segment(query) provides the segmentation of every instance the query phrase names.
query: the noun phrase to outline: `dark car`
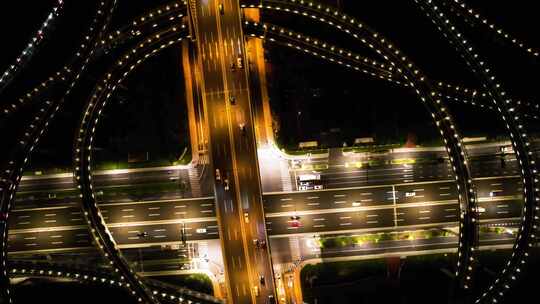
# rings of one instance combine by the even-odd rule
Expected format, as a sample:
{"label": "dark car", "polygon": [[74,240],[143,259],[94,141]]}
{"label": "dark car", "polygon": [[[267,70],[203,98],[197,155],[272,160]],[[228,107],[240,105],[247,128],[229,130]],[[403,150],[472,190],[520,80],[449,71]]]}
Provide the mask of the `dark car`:
{"label": "dark car", "polygon": [[224,15],[224,7],[222,3],[221,2],[218,6],[218,8],[220,15]]}
{"label": "dark car", "polygon": [[243,69],[244,66],[243,62],[243,58],[240,56],[239,55],[236,59],[236,68],[241,69]]}

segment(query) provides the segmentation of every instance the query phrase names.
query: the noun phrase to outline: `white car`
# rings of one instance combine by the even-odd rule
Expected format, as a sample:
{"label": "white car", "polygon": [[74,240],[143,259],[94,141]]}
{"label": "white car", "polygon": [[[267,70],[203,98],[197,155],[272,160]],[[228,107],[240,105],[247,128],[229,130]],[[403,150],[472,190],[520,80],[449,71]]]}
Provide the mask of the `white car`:
{"label": "white car", "polygon": [[483,207],[477,207],[475,208],[477,213],[483,213],[487,210]]}
{"label": "white car", "polygon": [[413,191],[411,192],[406,192],[405,195],[407,197],[415,197],[416,193]]}
{"label": "white car", "polygon": [[226,179],[224,181],[224,190],[227,191],[229,190],[229,181],[230,180]]}
{"label": "white car", "polygon": [[314,189],[316,190],[320,190],[323,189],[323,185],[314,185]]}
{"label": "white car", "polygon": [[218,169],[216,169],[215,172],[215,176],[217,181],[221,180],[220,170]]}
{"label": "white car", "polygon": [[501,190],[497,190],[495,191],[491,191],[489,195],[491,196],[489,197],[493,197],[500,196],[502,192]]}
{"label": "white car", "polygon": [[513,147],[511,146],[502,146],[500,149],[501,152],[504,153],[514,153]]}

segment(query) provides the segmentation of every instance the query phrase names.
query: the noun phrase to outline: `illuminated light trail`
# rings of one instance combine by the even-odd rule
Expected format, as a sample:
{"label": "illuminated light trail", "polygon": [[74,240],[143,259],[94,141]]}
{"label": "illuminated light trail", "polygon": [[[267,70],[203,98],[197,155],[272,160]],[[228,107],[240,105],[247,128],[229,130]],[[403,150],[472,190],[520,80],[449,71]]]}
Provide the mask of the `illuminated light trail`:
{"label": "illuminated light trail", "polygon": [[[149,12],[135,18],[128,24],[118,29],[101,38],[100,44],[90,59],[95,60],[106,52],[114,51],[116,49],[140,36],[144,36],[150,32],[155,32],[158,26],[162,26],[162,22],[167,26],[176,20],[176,22],[185,15],[186,8],[185,3],[176,1],[161,6]],[[17,101],[3,107],[0,111],[0,119],[7,119],[25,106],[34,102],[43,101],[44,95],[51,90],[70,81],[73,76],[73,72],[72,65],[65,66],[60,70],[52,74],[48,78],[32,89],[18,98]]]}
{"label": "illuminated light trail", "polygon": [[430,0],[414,0],[440,31],[452,44],[468,65],[476,74],[492,100],[505,124],[511,139],[512,145],[521,168],[521,176],[523,180],[523,192],[524,204],[522,222],[516,238],[512,254],[502,271],[497,278],[475,302],[480,303],[495,303],[501,300],[511,285],[521,273],[521,269],[526,264],[530,248],[536,241],[536,233],[539,222],[538,212],[540,208],[538,202],[540,201],[538,184],[537,169],[524,124],[521,120],[520,114],[514,111],[515,103],[508,98],[506,92],[493,73],[476,49],[454,25],[452,20],[436,5]]}
{"label": "illuminated light trail", "polygon": [[[111,286],[125,287],[126,283],[118,279],[115,275],[108,272],[108,269],[93,269],[86,267],[82,268],[81,265],[75,265],[37,261],[10,261],[9,266],[9,272],[12,277],[43,277],[69,279],[77,281],[81,283],[96,284],[101,284]],[[222,303],[222,301],[206,294],[195,291],[185,288],[164,283],[160,281],[147,278],[144,278],[151,290],[153,294],[160,298],[160,301],[168,303],[190,303],[194,304],[209,303]]]}
{"label": "illuminated light trail", "polygon": [[14,199],[17,188],[30,155],[33,150],[46,130],[51,120],[63,105],[65,99],[70,93],[73,86],[78,82],[80,74],[85,70],[91,56],[100,39],[105,32],[109,23],[116,4],[116,0],[108,0],[100,2],[90,28],[85,36],[85,41],[81,43],[76,53],[76,59],[72,65],[77,71],[76,76],[72,79],[70,84],[61,94],[46,101],[27,128],[24,136],[19,139],[7,163],[3,165],[0,180],[0,213],[6,218],[0,222],[0,249],[1,253],[0,262],[0,298],[7,299],[10,304],[12,302],[9,285],[9,280],[6,266],[7,256],[8,228],[7,221]]}
{"label": "illuminated light trail", "polygon": [[105,258],[109,260],[115,271],[128,282],[128,287],[132,294],[136,296],[139,302],[150,303],[159,303],[156,298],[136,274],[122,255],[106,224],[95,199],[91,174],[91,163],[92,144],[96,128],[106,103],[120,83],[143,62],[148,58],[167,48],[181,41],[186,35],[183,24],[180,28],[175,27],[160,34],[156,34],[144,40],[134,48],[121,56],[99,82],[87,103],[81,121],[74,144],[74,176],[77,187],[81,192],[80,196],[82,201],[83,213],[94,239]]}
{"label": "illuminated light trail", "polygon": [[[530,47],[526,43],[519,39],[515,38],[506,31],[500,26],[498,26],[484,17],[477,11],[468,6],[464,1],[460,0],[446,0],[441,2],[442,6],[454,8],[457,11],[461,12],[460,16],[464,18],[472,24],[475,25],[481,25],[496,34],[496,36],[511,43],[511,45],[517,48],[521,51],[535,59],[539,58],[540,52],[537,48]],[[470,18],[466,18],[468,14]]]}
{"label": "illuminated light trail", "polygon": [[52,29],[57,18],[63,11],[64,5],[63,0],[57,0],[55,5],[52,10],[47,16],[46,20],[42,24],[40,28],[31,39],[19,56],[18,56],[13,64],[9,65],[7,70],[0,74],[0,95],[14,79],[25,67],[39,50],[42,43],[45,40]]}
{"label": "illuminated light trail", "polygon": [[[246,31],[249,36],[267,40],[267,41],[301,51],[321,59],[361,72],[374,78],[384,80],[400,87],[410,87],[407,83],[394,78],[391,70],[385,70],[386,66],[373,59],[362,56],[349,50],[337,47],[320,39],[311,37],[276,25],[265,23],[261,23],[245,22]],[[476,94],[477,90],[465,89],[452,85],[441,82],[437,82],[437,86],[446,88],[449,92],[443,93],[440,89],[438,92],[439,96],[446,99],[484,108],[495,110],[488,99],[485,98],[486,93]],[[478,95],[479,102],[468,100],[465,98],[467,92],[471,92],[471,98]],[[524,116],[534,119],[540,119],[540,115],[533,114],[524,114]],[[457,94],[453,94],[454,91],[462,92],[461,96]]]}

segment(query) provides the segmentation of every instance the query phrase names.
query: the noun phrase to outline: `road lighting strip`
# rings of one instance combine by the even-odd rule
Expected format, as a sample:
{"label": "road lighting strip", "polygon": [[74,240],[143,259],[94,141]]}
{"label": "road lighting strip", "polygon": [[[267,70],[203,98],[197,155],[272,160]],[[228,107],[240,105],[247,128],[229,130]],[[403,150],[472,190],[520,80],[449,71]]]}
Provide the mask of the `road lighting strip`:
{"label": "road lighting strip", "polygon": [[[486,18],[479,14],[479,12],[474,10],[470,7],[462,0],[446,0],[441,2],[441,6],[459,11],[461,17],[468,21],[467,24],[485,26],[486,30],[491,31],[495,34],[497,38],[510,42],[512,46],[518,49],[537,61],[540,56],[540,50],[529,46],[524,42],[511,36],[510,34],[499,26],[491,22]],[[538,108],[538,104],[534,105]]]}
{"label": "road lighting strip", "polygon": [[[59,278],[75,280],[81,283],[98,284],[106,284],[113,286],[125,287],[125,282],[119,280],[113,275],[105,269],[101,270],[81,268],[77,265],[74,265],[36,261],[12,261],[9,265],[9,271],[12,277],[42,277]],[[150,287],[153,294],[160,298],[160,301],[171,303],[223,303],[223,301],[203,293],[180,287],[181,288],[155,280],[146,278],[144,279]]]}
{"label": "road lighting strip", "polygon": [[57,0],[55,5],[37,32],[32,38],[29,43],[27,43],[24,49],[13,64],[9,65],[8,69],[1,74],[0,75],[0,95],[14,79],[25,67],[39,50],[42,43],[51,30],[57,18],[63,11],[64,5],[63,0]]}
{"label": "road lighting strip", "polygon": [[[409,87],[408,83],[402,81],[394,78],[391,70],[385,70],[385,65],[370,58],[363,57],[358,54],[343,48],[338,48],[321,40],[295,32],[283,27],[267,23],[246,22],[245,23],[246,30],[251,31],[250,36],[261,38],[273,43],[291,48],[311,55],[346,67],[358,71],[360,71],[376,79],[380,79],[405,88]],[[496,110],[489,102],[486,93],[480,93],[476,90],[463,88],[459,86],[455,86],[441,82],[437,82],[438,92],[439,96],[451,101],[455,101],[483,108],[486,107],[491,110]],[[539,109],[530,103],[525,103],[523,106],[534,111],[530,114],[524,116],[536,119],[540,119],[539,115],[535,114]],[[479,98],[479,102],[473,101]],[[443,88],[446,92],[442,92]]]}
{"label": "road lighting strip", "polygon": [[[94,60],[101,56],[98,54],[105,49],[112,50],[118,48],[124,43],[137,36],[132,34],[138,29],[141,33],[149,31],[155,31],[154,24],[148,24],[157,19],[159,20],[164,17],[177,12],[185,12],[185,3],[181,1],[175,1],[159,7],[150,12],[136,18],[127,25],[115,31],[111,31],[108,35],[101,37],[101,41],[96,47],[94,54],[90,55]],[[30,90],[26,93],[19,97],[17,101],[7,106],[0,111],[1,118],[6,119],[17,112],[22,107],[34,101],[56,86],[69,82],[74,76],[73,64],[62,67],[62,69],[51,75],[37,86]],[[77,58],[82,56],[76,54],[72,62]]]}
{"label": "road lighting strip", "polygon": [[[34,118],[34,123],[41,124],[40,128],[33,124],[31,124],[25,136],[31,140],[21,140],[20,143],[25,152],[17,151],[14,155],[21,160],[11,160],[8,164],[10,168],[4,171],[4,176],[0,182],[0,189],[2,192],[0,211],[7,216],[14,198],[16,190],[21,178],[24,167],[28,160],[30,154],[34,149],[49,123],[63,103],[65,98],[74,86],[95,52],[99,43],[99,41],[106,29],[112,15],[111,13],[116,4],[116,0],[112,0],[108,2],[102,2],[97,15],[94,19],[88,35],[86,37],[87,43],[83,43],[77,53],[75,62],[70,67],[76,66],[80,60],[82,65],[74,77],[64,96],[58,102],[58,104],[48,101],[46,103],[46,109],[41,107],[40,114]],[[5,263],[0,263],[0,287],[6,286],[6,288],[2,288],[3,293],[0,296],[6,298],[10,301],[9,280],[4,267]],[[2,251],[2,260],[7,259],[7,232],[8,227],[6,221],[6,227],[0,227],[3,230],[1,247]],[[65,68],[67,72],[72,73],[71,69]]]}
{"label": "road lighting strip", "polygon": [[[446,91],[445,94],[438,93],[449,99],[462,100],[466,103],[468,98],[472,104],[474,104],[474,100],[479,98],[483,100],[482,104],[491,107],[488,102],[489,101],[489,97],[486,91],[484,91],[446,83],[440,81],[436,83],[437,89],[441,92]],[[310,15],[306,12],[302,12],[296,9],[291,9],[287,6],[290,2],[300,4],[306,7],[320,10],[326,8],[321,5],[314,2],[301,0],[290,0],[286,1],[282,0],[266,0],[256,4],[250,2],[252,1],[243,0],[241,6],[244,8],[258,8],[263,9],[267,8],[282,11],[291,12],[295,14],[299,14],[316,19],[315,15]],[[528,109],[537,112],[539,111],[540,107],[537,103],[524,101],[516,100],[517,105],[521,105],[524,109]],[[335,15],[342,15],[335,8],[327,7],[325,11]],[[535,56],[538,56],[538,51],[535,51],[531,48],[527,48],[527,51]],[[271,6],[260,4],[263,3],[276,3],[276,6]],[[400,85],[407,86],[407,84],[401,84],[399,80],[392,80]],[[537,119],[538,115],[533,113],[531,116]],[[519,42],[518,46],[525,48],[523,44]],[[513,43],[517,42],[517,39],[512,39]],[[454,2],[459,2],[459,0],[454,0]],[[460,6],[464,6],[463,2]],[[492,24],[489,28],[493,28]],[[459,97],[455,97],[457,93]],[[485,19],[483,23],[486,23]],[[279,5],[284,5],[283,7]]]}
{"label": "road lighting strip", "polygon": [[87,101],[74,144],[74,174],[77,185],[81,192],[80,196],[82,201],[83,213],[100,250],[119,274],[128,282],[130,292],[137,297],[139,302],[152,303],[159,303],[156,298],[139,278],[123,257],[115,241],[107,227],[96,202],[91,175],[91,160],[93,137],[103,110],[107,102],[115,90],[128,75],[146,59],[167,48],[180,42],[186,35],[183,24],[180,28],[174,27],[167,31],[148,38],[119,58],[111,68],[98,83],[91,98]]}
{"label": "road lighting strip", "polygon": [[2,169],[2,175],[0,179],[0,213],[5,215],[6,219],[0,222],[0,249],[1,253],[0,260],[0,298],[5,299],[8,304],[12,302],[9,286],[9,280],[6,267],[7,253],[8,231],[7,220],[15,195],[17,188],[30,155],[33,150],[46,130],[51,120],[62,106],[66,98],[78,81],[79,77],[85,70],[90,57],[93,53],[100,39],[106,30],[109,23],[116,4],[116,0],[106,0],[100,2],[97,8],[97,12],[85,37],[85,42],[81,43],[79,47],[74,61],[70,67],[77,71],[77,75],[71,79],[70,85],[62,90],[59,96],[53,96],[53,101],[47,100],[38,113],[34,116],[32,121],[27,128],[23,138],[19,140],[7,163]]}
{"label": "road lighting strip", "polygon": [[521,272],[521,268],[526,264],[530,249],[536,241],[536,234],[539,222],[538,212],[540,208],[538,205],[539,197],[538,173],[528,137],[519,113],[515,111],[516,104],[508,98],[506,92],[484,60],[480,56],[475,48],[454,25],[452,20],[434,3],[430,0],[415,0],[418,6],[435,25],[445,38],[450,39],[451,43],[462,57],[470,68],[477,76],[488,92],[490,97],[497,108],[510,136],[521,170],[521,176],[523,180],[523,190],[524,204],[522,222],[514,245],[513,252],[503,270],[492,284],[476,299],[475,303],[495,303],[502,300],[504,295]]}

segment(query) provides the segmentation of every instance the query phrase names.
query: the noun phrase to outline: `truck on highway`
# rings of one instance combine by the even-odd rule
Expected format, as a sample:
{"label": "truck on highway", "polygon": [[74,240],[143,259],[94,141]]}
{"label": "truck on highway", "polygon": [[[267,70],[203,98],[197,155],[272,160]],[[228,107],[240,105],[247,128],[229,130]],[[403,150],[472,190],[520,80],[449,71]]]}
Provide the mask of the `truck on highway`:
{"label": "truck on highway", "polygon": [[297,179],[298,189],[301,190],[318,190],[323,189],[323,183],[322,183],[320,174],[316,174],[315,173],[311,174],[302,174],[298,175]]}

